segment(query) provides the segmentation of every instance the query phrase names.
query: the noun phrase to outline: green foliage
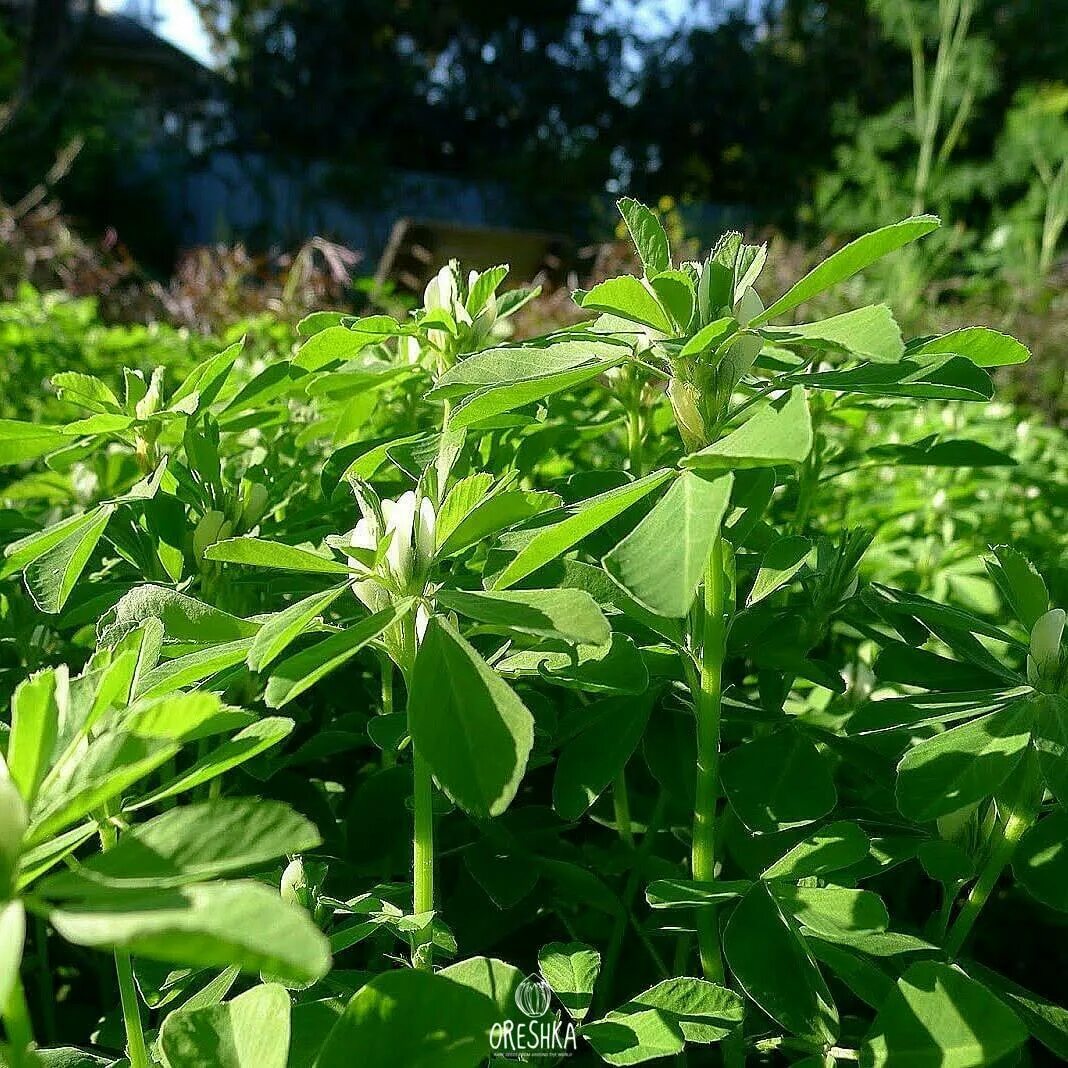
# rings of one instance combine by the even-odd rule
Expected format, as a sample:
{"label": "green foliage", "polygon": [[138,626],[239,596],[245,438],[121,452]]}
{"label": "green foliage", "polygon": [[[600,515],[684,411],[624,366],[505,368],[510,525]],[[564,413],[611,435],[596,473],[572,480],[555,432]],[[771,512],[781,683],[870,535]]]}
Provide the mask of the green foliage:
{"label": "green foliage", "polygon": [[296,349],[142,352],[158,371],[95,360],[44,367],[56,395],[19,397],[2,427],[0,681],[11,708],[0,728],[0,998],[7,1063],[50,1063],[72,1044],[135,1068],[196,1066],[471,1065],[541,1052],[624,1066],[682,1054],[719,1063],[994,1064],[1038,1043],[1064,1057],[1068,1023],[1041,971],[1030,989],[1015,982],[1023,930],[1053,945],[1051,913],[1065,910],[1068,729],[1063,435],[992,401],[994,374],[1028,356],[1012,337],[974,325],[907,341],[883,301],[795,323],[807,301],[933,229],[936,219],[910,218],[856,240],[765,304],[767,250],[727,233],[704,260],[676,262],[656,215],[629,199],[620,205],[644,270],[577,295],[587,318],[543,337],[516,339],[509,320],[530,291],[503,291],[504,268],[466,275],[449,263],[407,317],[316,315],[301,322]]}

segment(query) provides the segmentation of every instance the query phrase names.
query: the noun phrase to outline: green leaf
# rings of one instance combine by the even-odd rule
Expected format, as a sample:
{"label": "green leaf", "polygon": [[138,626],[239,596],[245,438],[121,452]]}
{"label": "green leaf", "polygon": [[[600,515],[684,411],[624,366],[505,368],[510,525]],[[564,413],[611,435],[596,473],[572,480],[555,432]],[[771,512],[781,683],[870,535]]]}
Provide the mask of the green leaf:
{"label": "green leaf", "polygon": [[744,895],[753,884],[747,880],[717,880],[713,882],[702,882],[687,880],[661,880],[650,883],[646,892],[646,898],[651,908],[657,909],[702,907],[732,900]]}
{"label": "green leaf", "polygon": [[283,980],[301,984],[314,982],[326,974],[331,964],[328,942],[301,907],[283,902],[277,892],[257,882],[212,883],[168,890],[123,892],[114,891],[105,898],[69,904],[51,911],[48,918],[60,935],[76,945],[123,950],[148,958],[181,965],[207,967],[235,966],[249,972],[263,972]]}
{"label": "green leaf", "polygon": [[475,817],[497,816],[508,807],[518,788],[533,741],[533,718],[518,696],[444,618],[433,617],[418,651],[412,677],[408,713],[412,740],[417,752],[427,761],[440,787],[454,802]]}
{"label": "green leaf", "polygon": [[762,325],[786,313],[852,276],[893,251],[937,229],[940,224],[937,217],[928,215],[909,218],[869,233],[851,242],[819,264],[751,323],[751,327]]}
{"label": "green leaf", "polygon": [[1013,870],[1016,877],[1032,897],[1046,905],[1063,912],[1068,912],[1068,812],[1058,809],[1031,827],[1021,839],[1014,857]]}
{"label": "green leaf", "polygon": [[1013,337],[981,326],[957,330],[925,341],[918,347],[909,349],[909,356],[924,357],[950,354],[963,357],[980,367],[993,367],[1019,364],[1027,361],[1031,355],[1028,349]]}
{"label": "green leaf", "polygon": [[1061,806],[1068,809],[1068,699],[1059,695],[1036,694],[1032,699],[1035,716],[1032,738],[1046,784]]}
{"label": "green leaf", "polygon": [[601,609],[587,592],[575,589],[559,589],[504,591],[471,591],[442,589],[437,596],[438,605],[485,625],[490,628],[586,645],[607,647],[611,640],[611,628]]}
{"label": "green leaf", "polygon": [[794,880],[816,876],[821,876],[853,866],[868,856],[870,845],[868,837],[856,823],[849,821],[839,821],[820,828],[798,843],[779,859],[765,869],[761,877],[765,879],[787,879]]}
{"label": "green leaf", "polygon": [[14,465],[35,459],[69,443],[70,437],[64,428],[48,426],[34,423],[0,419],[0,466]]}
{"label": "green leaf", "polygon": [[36,890],[46,898],[106,896],[114,889],[125,890],[169,888],[252,871],[286,854],[313,849],[322,842],[313,824],[284,804],[263,798],[249,799],[218,799],[175,808],[124,833],[115,846],[44,880]]}
{"label": "green leaf", "polygon": [[349,574],[351,569],[331,557],[306,549],[253,537],[240,537],[217,542],[206,549],[204,555],[207,560],[244,564],[274,569],[323,574],[344,575]]}
{"label": "green leaf", "polygon": [[292,720],[282,717],[267,717],[251,724],[193,764],[190,768],[174,778],[169,780],[160,788],[138,802],[127,806],[128,810],[133,811],[194,788],[253,758],[272,746],[282,741],[293,730],[294,724]]}
{"label": "green leaf", "polygon": [[898,981],[896,989],[881,1008],[870,1032],[860,1050],[860,1064],[869,1068],[887,1065],[905,1068],[938,1065],[944,1068],[980,1068],[1000,1062],[1026,1041],[1027,1033],[1014,1013],[981,985],[948,965],[932,962],[920,962],[912,965]]}
{"label": "green leaf", "polygon": [[1068,1010],[1050,1002],[977,962],[968,962],[967,971],[989,989],[993,990],[1018,1016],[1026,1025],[1032,1036],[1044,1045],[1062,1061],[1068,1061]]}
{"label": "green leaf", "polygon": [[898,808],[907,818],[923,822],[947,815],[993,795],[1018,762],[1029,742],[1033,713],[1029,702],[1018,701],[1004,709],[960,725],[922,742],[909,750],[899,764],[896,793]]}
{"label": "green leaf", "polygon": [[627,763],[640,741],[652,707],[651,694],[645,700],[629,697],[604,699],[585,713],[592,719],[591,725],[563,747],[558,756],[553,787],[553,807],[565,820],[574,821],[589,809]]}
{"label": "green leaf", "polygon": [[773,893],[780,905],[790,913],[806,929],[828,938],[837,939],[850,935],[886,932],[889,925],[889,916],[884,902],[874,892],[834,886],[811,887],[778,883],[773,886]]}
{"label": "green leaf", "polygon": [[657,216],[648,208],[633,198],[623,197],[617,201],[617,207],[626,223],[632,239],[647,275],[655,275],[670,268],[670,251],[667,235]]}
{"label": "green leaf", "polygon": [[331,636],[288,658],[275,667],[268,681],[264,699],[269,708],[279,708],[306,691],[322,678],[352,658],[365,646],[404,616],[412,607],[411,601],[404,601],[375,614],[357,624]]}
{"label": "green leaf", "polygon": [[354,995],[330,1034],[315,1063],[315,1068],[351,1068],[355,1050],[359,1050],[360,1068],[477,1068],[490,1053],[490,1030],[499,1017],[493,1001],[477,991],[441,975],[405,968],[376,975]]}
{"label": "green leaf", "polygon": [[543,946],[538,953],[539,972],[572,1018],[580,1021],[585,1018],[592,1004],[593,992],[601,967],[601,955],[597,950],[582,943],[562,943],[554,942]]}
{"label": "green leaf", "polygon": [[693,316],[696,297],[692,280],[683,270],[667,270],[651,278],[649,282],[660,304],[669,314],[674,325],[674,333],[682,335],[687,333]]}
{"label": "green leaf", "polygon": [[168,407],[173,411],[181,400],[198,395],[197,409],[202,409],[212,404],[224,385],[235,362],[244,349],[244,337],[218,354],[203,361],[192,370],[168,401]]}
{"label": "green leaf", "polygon": [[803,568],[810,558],[813,544],[806,538],[799,536],[788,536],[779,539],[767,548],[763,556],[754,584],[746,602],[746,607],[751,607],[787,584]]}
{"label": "green leaf", "polygon": [[811,450],[813,438],[810,414],[804,389],[794,386],[782,406],[767,405],[760,407],[748,421],[718,441],[698,452],[685,457],[680,462],[681,467],[703,470],[727,470],[798,464],[805,460]]}
{"label": "green leaf", "polygon": [[384,335],[358,332],[344,326],[336,325],[326,327],[311,335],[301,347],[293,363],[294,368],[314,372],[332,363],[349,359],[354,356],[367,346],[381,340]]}
{"label": "green leaf", "polygon": [[964,468],[985,468],[1001,466],[1016,466],[1016,460],[1010,455],[979,442],[965,439],[940,439],[936,434],[912,443],[888,444],[873,447],[865,453],[866,457],[883,460],[898,466],[926,466]]}
{"label": "green leaf", "polygon": [[681,1053],[686,1043],[681,1028],[669,1014],[656,1009],[645,1009],[632,1012],[611,1011],[602,1019],[583,1026],[582,1033],[604,1062],[613,1065],[632,1065]]}
{"label": "green leaf", "polygon": [[158,1042],[166,1068],[205,1068],[209,1065],[219,1068],[287,1068],[290,1040],[290,997],[285,988],[277,984],[263,984],[254,987],[229,1002],[190,1010],[186,1006],[168,1014],[161,1027]]}
{"label": "green leaf", "polygon": [[615,518],[671,477],[673,473],[669,469],[650,474],[636,481],[588,499],[566,509],[567,517],[533,531],[514,557],[492,582],[492,589],[503,589],[515,584],[545,564],[554,560],[589,535]]}
{"label": "green leaf", "polygon": [[729,501],[733,480],[731,475],[710,480],[686,470],[676,478],[666,493],[637,527],[604,558],[603,567],[639,604],[658,615],[673,618],[684,618],[691,608]]}
{"label": "green leaf", "polygon": [[[439,535],[439,557],[446,558],[482,541],[497,533],[560,505],[560,499],[555,493],[517,490],[505,490],[483,501],[466,514],[446,536]],[[441,519],[439,515],[439,532],[441,528]]]}
{"label": "green leaf", "polygon": [[723,757],[721,769],[722,785],[732,808],[747,827],[760,834],[813,822],[832,810],[836,802],[835,786],[826,760],[799,730],[785,726],[770,735],[754,738],[731,750]]}
{"label": "green leaf", "polygon": [[826,984],[794,921],[785,915],[765,883],[757,882],[732,912],[723,934],[723,949],[728,964],[742,991],[789,1032],[822,1045],[834,1042],[839,1028],[838,1013]]}
{"label": "green leaf", "polygon": [[281,612],[267,617],[248,650],[247,661],[249,668],[254,671],[261,671],[270,664],[324,612],[348,589],[349,585],[341,585],[313,595],[296,602]]}
{"label": "green leaf", "polygon": [[246,660],[253,639],[243,638],[234,642],[206,648],[167,661],[141,676],[135,688],[135,696],[146,698],[165,695],[179,689],[190,687]]}
{"label": "green leaf", "polygon": [[795,346],[843,351],[858,358],[878,363],[893,364],[901,359],[905,351],[900,330],[889,307],[883,303],[853,310],[820,321],[781,327],[765,327],[761,332],[765,338],[779,345],[787,347]]}
{"label": "green leaf", "polygon": [[852,369],[789,375],[789,382],[836,392],[887,397],[908,397],[924,399],[952,399],[970,401],[988,401],[993,395],[993,383],[987,373],[962,357],[940,357],[933,360],[917,360],[906,357],[897,364],[866,363]]}
{"label": "green leaf", "polygon": [[112,390],[101,380],[95,376],[76,372],[62,372],[52,376],[51,383],[60,398],[99,413],[107,412],[118,414],[121,410],[121,405]]}
{"label": "green leaf", "polygon": [[674,334],[674,330],[668,315],[658,300],[642,283],[638,278],[628,275],[623,275],[600,283],[584,294],[579,303],[584,308],[619,316],[629,321],[638,323],[668,335]]}
{"label": "green leaf", "polygon": [[47,669],[31,676],[19,684],[11,700],[11,729],[7,747],[7,760],[10,776],[22,797],[29,806],[33,805],[39,786],[49,770],[59,734],[60,716],[58,687],[65,687],[66,677],[60,680],[55,669]]}
{"label": "green leaf", "polygon": [[738,329],[737,321],[731,316],[725,316],[705,325],[686,341],[679,353],[679,359],[686,359],[698,356],[710,348],[716,348]]}
{"label": "green leaf", "polygon": [[208,645],[226,643],[253,636],[259,631],[261,625],[237,617],[167,587],[147,585],[137,587],[122,597],[115,607],[103,616],[97,626],[98,643],[103,646],[113,646],[149,619],[160,619],[167,638],[172,641]]}
{"label": "green leaf", "polygon": [[43,612],[55,614],[61,611],[94,551],[114,510],[112,505],[101,505],[80,516],[78,523],[71,526],[60,541],[26,564],[24,574],[26,587],[35,604]]}
{"label": "green leaf", "polygon": [[1018,620],[1030,632],[1039,618],[1047,613],[1050,607],[1050,598],[1044,580],[1029,560],[1014,548],[1006,545],[992,546],[993,559],[986,562],[987,570]]}
{"label": "green leaf", "polygon": [[692,977],[675,977],[663,981],[630,999],[618,1012],[627,1014],[649,1009],[658,1010],[679,1026],[686,1041],[705,1044],[716,1042],[727,1036],[743,1021],[744,1001],[738,994],[712,982]]}

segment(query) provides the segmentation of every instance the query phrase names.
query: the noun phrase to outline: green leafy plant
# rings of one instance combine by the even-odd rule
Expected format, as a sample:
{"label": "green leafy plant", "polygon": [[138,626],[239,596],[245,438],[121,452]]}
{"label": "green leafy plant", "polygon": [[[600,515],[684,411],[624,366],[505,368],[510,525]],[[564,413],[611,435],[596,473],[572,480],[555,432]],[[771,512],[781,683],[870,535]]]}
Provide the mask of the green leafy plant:
{"label": "green leafy plant", "polygon": [[[582,319],[534,338],[515,337],[509,321],[536,292],[503,289],[507,267],[469,273],[447,264],[406,317],[316,312],[298,324],[298,345],[250,361],[238,346],[159,375],[128,374],[124,401],[101,374],[56,373],[57,404],[88,407],[84,419],[7,423],[4,603],[12,713],[3,736],[0,997],[8,1062],[161,1065],[474,1065],[544,1057],[624,1065],[683,1055],[695,1063],[995,1064],[1036,1043],[1066,1056],[1068,1013],[1012,974],[1015,949],[993,940],[1000,894],[1065,911],[1066,679],[1064,571],[1055,550],[1060,499],[1035,516],[1029,488],[1058,486],[1064,439],[1052,429],[1004,427],[992,409],[993,373],[1030,355],[1013,337],[977,325],[907,340],[886,302],[804,320],[810,302],[937,229],[934,216],[913,216],[857,238],[772,299],[761,281],[769,250],[726,233],[703,260],[677,262],[657,215],[627,198],[618,205],[642,267],[573,294]],[[110,952],[96,1036],[55,1019],[50,960],[85,987],[96,972],[91,950]]]}

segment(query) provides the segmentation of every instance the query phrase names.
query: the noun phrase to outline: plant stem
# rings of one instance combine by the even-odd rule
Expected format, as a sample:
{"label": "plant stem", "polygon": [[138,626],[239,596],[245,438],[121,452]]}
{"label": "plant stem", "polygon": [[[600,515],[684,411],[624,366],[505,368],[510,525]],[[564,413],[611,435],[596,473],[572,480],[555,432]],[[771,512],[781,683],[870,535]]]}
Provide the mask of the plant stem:
{"label": "plant stem", "polygon": [[[139,1006],[139,1000],[134,980],[131,957],[128,952],[115,950],[114,959],[120,994],[121,1006],[127,1041],[127,1051],[131,1068],[150,1068],[151,1063],[146,1046]],[[116,844],[118,836],[115,827],[105,818],[100,824],[99,834],[103,850],[107,851]]]}
{"label": "plant stem", "polygon": [[626,846],[633,849],[634,843],[634,837],[631,822],[629,798],[626,776],[626,767],[620,769],[614,780],[613,787],[613,794],[614,814],[617,832]]}
{"label": "plant stem", "polygon": [[959,913],[950,928],[944,944],[947,954],[954,958],[959,954],[982,909],[986,903],[1003,870],[1009,862],[1021,838],[1033,820],[1013,812],[1007,816],[1004,828]]}
{"label": "plant stem", "polygon": [[[697,774],[691,857],[692,876],[696,881],[711,882],[715,877],[715,825],[719,786],[718,782],[722,680],[721,675],[725,646],[723,542],[717,535],[706,567],[700,679],[699,691],[695,696],[697,740]],[[708,906],[697,911],[697,930],[700,960],[705,977],[718,982],[723,980],[723,968],[719,945],[715,909]]]}
{"label": "plant stem", "polygon": [[2,1014],[8,1042],[6,1048],[10,1057],[12,1068],[29,1068],[35,1061],[28,1053],[34,1045],[34,1037],[21,977],[16,971],[12,988],[6,1004],[3,1008]]}
{"label": "plant stem", "polygon": [[[413,744],[414,813],[413,854],[413,911],[416,915],[432,911],[434,907],[434,855],[433,788],[430,766]],[[413,967],[429,970],[432,965],[432,952],[429,942],[429,937],[424,934],[417,938],[413,947]]]}
{"label": "plant stem", "polygon": [[131,1068],[150,1068],[150,1061],[144,1036],[139,1007],[139,1000],[134,981],[131,959],[129,953],[116,951],[114,956],[119,985],[122,1012],[127,1038],[127,1052],[129,1057]]}

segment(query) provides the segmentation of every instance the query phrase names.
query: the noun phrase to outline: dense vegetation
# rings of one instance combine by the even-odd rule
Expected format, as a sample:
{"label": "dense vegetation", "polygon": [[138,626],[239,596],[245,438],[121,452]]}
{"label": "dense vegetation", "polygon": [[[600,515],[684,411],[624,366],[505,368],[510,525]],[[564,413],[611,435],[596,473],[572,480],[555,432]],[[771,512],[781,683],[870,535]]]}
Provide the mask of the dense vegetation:
{"label": "dense vegetation", "polygon": [[974,324],[905,341],[887,303],[865,303],[826,317],[804,314],[816,299],[937,230],[937,218],[915,215],[849,243],[779,294],[760,281],[768,250],[726,233],[706,257],[679,263],[655,214],[629,199],[619,205],[642,266],[575,293],[579,321],[530,338],[512,332],[536,293],[504,287],[507,271],[442,268],[410,315],[311,313],[296,329],[258,319],[250,338],[221,347],[170,328],[104,328],[88,302],[26,290],[0,310],[0,336],[13,357],[0,371],[0,689],[11,712],[0,729],[0,1003],[8,1064],[211,1066],[474,1065],[505,1056],[627,1065],[671,1056],[687,1062],[974,1066],[1068,1058],[1068,1011],[1060,1007],[1068,878],[1068,656],[1065,651],[1065,437],[995,401],[993,376],[1029,358],[1014,338]]}

